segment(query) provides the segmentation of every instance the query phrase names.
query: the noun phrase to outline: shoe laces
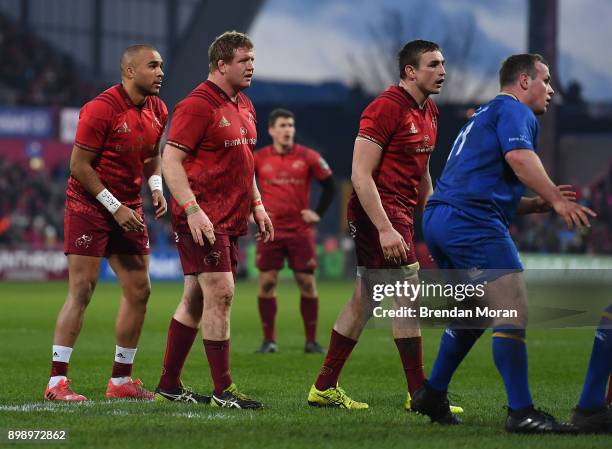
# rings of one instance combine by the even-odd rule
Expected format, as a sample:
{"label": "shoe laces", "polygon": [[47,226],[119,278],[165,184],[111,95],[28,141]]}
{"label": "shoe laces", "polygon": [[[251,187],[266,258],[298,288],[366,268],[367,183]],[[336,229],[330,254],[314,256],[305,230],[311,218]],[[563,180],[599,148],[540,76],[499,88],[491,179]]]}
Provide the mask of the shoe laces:
{"label": "shoe laces", "polygon": [[350,405],[354,402],[346,393],[344,389],[338,386],[336,386],[336,390],[342,402],[347,404]]}
{"label": "shoe laces", "polygon": [[131,383],[135,386],[137,390],[142,391],[144,391],[144,389],[142,381],[138,378],[134,380],[131,380]]}
{"label": "shoe laces", "polygon": [[231,384],[225,391],[229,392],[231,394],[238,399],[243,400],[250,400],[250,398],[245,394],[239,391],[236,385],[235,384]]}
{"label": "shoe laces", "polygon": [[60,381],[56,386],[57,389],[63,392],[74,394],[69,384],[73,381],[70,379],[65,379],[64,381]]}
{"label": "shoe laces", "polygon": [[534,408],[534,410],[535,412],[540,414],[546,418],[554,422],[556,422],[556,418],[551,414],[541,409]]}

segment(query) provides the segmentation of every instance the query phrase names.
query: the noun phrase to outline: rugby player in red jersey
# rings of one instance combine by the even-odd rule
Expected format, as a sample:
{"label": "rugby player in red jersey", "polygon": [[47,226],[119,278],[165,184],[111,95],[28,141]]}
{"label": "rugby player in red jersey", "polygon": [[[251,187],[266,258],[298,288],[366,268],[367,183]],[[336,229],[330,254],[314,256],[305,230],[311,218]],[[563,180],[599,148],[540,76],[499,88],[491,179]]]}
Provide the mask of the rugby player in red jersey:
{"label": "rugby player in red jersey", "polygon": [[[354,189],[350,199],[347,212],[350,232],[355,242],[357,261],[357,278],[353,295],[339,315],[333,328],[329,348],[320,373],[308,396],[309,405],[356,409],[369,408],[366,403],[354,401],[337,385],[340,371],[355,345],[365,325],[371,316],[373,307],[363,279],[366,270],[380,270],[401,269],[405,280],[417,282],[418,263],[415,256],[413,240],[413,215],[415,207],[421,211],[433,190],[428,165],[430,154],[434,149],[436,141],[438,110],[430,95],[439,93],[445,78],[444,60],[439,46],[432,42],[418,40],[407,43],[398,54],[400,83],[390,87],[366,107],[362,114],[354,148],[351,179]],[[420,331],[417,325],[408,325],[400,318],[393,320],[393,334],[403,366],[409,390],[407,406],[409,406],[410,394],[420,387],[424,380]]]}
{"label": "rugby player in red jersey", "polygon": [[68,258],[69,284],[67,299],[58,316],[54,336],[51,375],[44,397],[49,400],[82,401],[85,397],[72,391],[67,378],[68,363],[83,322],[85,310],[90,301],[98,279],[101,260],[107,258],[122,287],[122,296],[116,323],[116,342],[115,361],[106,392],[108,398],[153,399],[153,393],[145,390],[140,381],[131,379],[132,367],[145,315],[150,289],[148,270],[149,244],[140,195],[142,179],[146,178],[151,189],[156,219],[165,214],[167,207],[162,191],[159,145],[168,117],[166,105],[158,97],[163,77],[161,56],[155,48],[145,45],[136,45],[126,48],[121,59],[121,83],[110,88],[81,108],[70,164],[71,175],[68,181],[64,230],[64,250]]}
{"label": "rugby player in red jersey", "polygon": [[[257,142],[254,104],[241,91],[250,86],[254,69],[253,44],[245,34],[234,31],[221,34],[209,47],[209,77],[176,106],[163,156],[163,172],[172,195],[172,216],[176,242],[184,274],[184,290],[182,298],[170,323],[162,374],[156,393],[156,399],[186,402],[210,402],[212,406],[255,409],[263,405],[239,392],[231,377],[229,359],[230,311],[234,290],[234,274],[237,265],[238,237],[246,233],[248,216],[252,213],[259,229],[258,237],[266,241],[274,239],[272,224],[265,211],[255,182],[253,152]],[[212,398],[185,389],[180,380],[181,370],[200,326],[214,387]]]}
{"label": "rugby player in red jersey", "polygon": [[[294,143],[295,131],[295,121],[293,112],[283,109],[275,109],[270,114],[268,121],[268,131],[274,142],[255,153],[255,172],[268,213],[274,224],[275,242],[258,242],[256,252],[256,266],[260,270],[259,281],[258,305],[264,334],[264,341],[257,352],[270,353],[278,351],[275,335],[275,318],[277,309],[276,292],[279,270],[283,269],[285,256],[294,274],[300,293],[300,309],[304,324],[306,340],[305,353],[324,353],[323,349],[316,340],[316,331],[318,316],[318,297],[314,274],[317,264],[314,226],[331,203],[335,189],[332,173],[327,163],[315,150]],[[313,177],[322,185],[322,192],[315,210],[310,209],[310,182]]]}

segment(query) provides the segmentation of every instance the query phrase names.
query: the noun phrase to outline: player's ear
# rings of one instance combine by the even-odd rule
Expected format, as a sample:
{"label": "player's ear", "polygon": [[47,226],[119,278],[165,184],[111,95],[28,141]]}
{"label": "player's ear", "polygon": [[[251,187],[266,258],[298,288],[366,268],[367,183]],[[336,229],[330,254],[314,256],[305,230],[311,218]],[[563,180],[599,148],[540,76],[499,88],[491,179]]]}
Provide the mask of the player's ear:
{"label": "player's ear", "polygon": [[226,71],[226,64],[224,60],[223,59],[219,59],[221,60],[217,61],[217,68],[220,73],[220,74],[224,75]]}
{"label": "player's ear", "polygon": [[408,65],[404,66],[404,71],[405,79],[408,80],[414,80],[416,77],[415,71],[415,67],[411,65],[407,64]]}
{"label": "player's ear", "polygon": [[527,90],[529,87],[530,82],[531,78],[529,74],[527,73],[521,73],[519,76],[519,83],[521,88],[525,90]]}

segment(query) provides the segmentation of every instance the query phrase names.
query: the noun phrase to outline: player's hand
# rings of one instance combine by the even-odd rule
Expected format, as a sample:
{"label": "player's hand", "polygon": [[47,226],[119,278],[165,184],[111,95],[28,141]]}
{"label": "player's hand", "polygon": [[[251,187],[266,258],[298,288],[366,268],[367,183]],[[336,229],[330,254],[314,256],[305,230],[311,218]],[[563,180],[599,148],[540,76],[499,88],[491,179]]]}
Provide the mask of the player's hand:
{"label": "player's hand", "polygon": [[301,215],[304,222],[308,224],[315,224],[320,222],[320,216],[314,210],[308,209],[305,209],[301,210]]}
{"label": "player's hand", "polygon": [[[539,196],[534,197],[534,207],[533,211],[536,213],[550,212],[549,211],[553,210],[552,204],[546,201]],[[558,185],[557,188],[564,198],[575,203],[576,199],[576,193],[573,189],[573,185]]]}
{"label": "player's hand", "polygon": [[265,209],[262,208],[257,210],[253,210],[253,217],[258,228],[258,230],[255,235],[256,241],[263,241],[264,243],[274,240],[274,231],[272,223]]}
{"label": "player's hand", "polygon": [[591,226],[587,214],[595,218],[597,214],[589,208],[564,198],[564,199],[553,204],[554,211],[565,220],[568,229],[581,228],[585,227],[590,228]]}
{"label": "player's hand", "polygon": [[201,246],[205,246],[205,238],[212,246],[216,241],[213,225],[203,210],[199,209],[199,210],[187,216],[187,222],[193,238],[195,242]]}
{"label": "player's hand", "polygon": [[408,263],[409,247],[399,232],[398,232],[392,227],[379,232],[379,238],[384,257],[388,261],[395,263],[399,265]]}
{"label": "player's hand", "polygon": [[152,193],[152,202],[155,209],[155,217],[158,221],[163,215],[165,215],[167,211],[167,203],[165,198],[160,190],[154,190]]}
{"label": "player's hand", "polygon": [[122,204],[113,215],[113,216],[116,221],[124,231],[128,232],[132,231],[139,232],[144,232],[144,222],[141,216],[137,212],[130,208]]}

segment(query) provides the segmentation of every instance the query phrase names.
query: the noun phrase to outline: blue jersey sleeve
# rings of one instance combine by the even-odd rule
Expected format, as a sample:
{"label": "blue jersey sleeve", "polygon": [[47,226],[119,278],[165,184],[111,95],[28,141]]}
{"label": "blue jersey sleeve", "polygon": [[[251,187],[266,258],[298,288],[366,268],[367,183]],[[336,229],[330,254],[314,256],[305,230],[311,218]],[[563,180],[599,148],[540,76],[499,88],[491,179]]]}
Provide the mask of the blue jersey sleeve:
{"label": "blue jersey sleeve", "polygon": [[527,149],[536,150],[539,125],[535,116],[531,110],[526,106],[518,102],[514,103],[507,102],[500,110],[497,125],[497,134],[503,155],[514,149]]}

